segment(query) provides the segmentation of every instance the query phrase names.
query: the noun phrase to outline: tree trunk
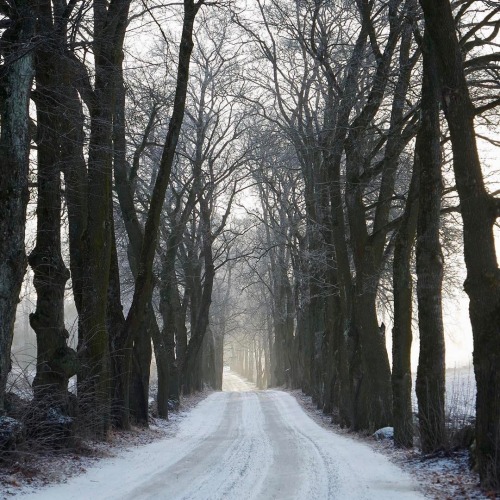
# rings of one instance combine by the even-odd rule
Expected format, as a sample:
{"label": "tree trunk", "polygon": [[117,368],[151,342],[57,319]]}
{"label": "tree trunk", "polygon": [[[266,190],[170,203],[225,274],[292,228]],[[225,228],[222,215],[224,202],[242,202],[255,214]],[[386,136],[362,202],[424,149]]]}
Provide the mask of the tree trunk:
{"label": "tree trunk", "polygon": [[[384,50],[377,59],[377,66],[366,103],[351,124],[345,144],[346,162],[346,177],[345,202],[350,232],[350,247],[356,275],[355,279],[350,329],[353,335],[351,365],[352,377],[354,428],[364,428],[372,430],[392,423],[391,374],[384,336],[380,334],[376,310],[377,290],[384,260],[387,236],[387,229],[399,157],[408,139],[402,133],[405,99],[412,67],[409,56],[412,36],[411,13],[415,1],[407,0],[405,4],[406,20],[402,24],[396,21],[399,2],[388,3],[389,31]],[[367,141],[366,135],[382,104],[390,73],[392,61],[400,34],[399,71],[395,95],[392,105],[390,131],[385,150],[381,171],[381,182],[372,226],[367,218],[366,201],[367,181],[362,179],[362,166],[365,160],[361,141]],[[369,4],[361,10],[367,9],[365,22],[368,33],[373,27],[370,20]]]}
{"label": "tree trunk", "polygon": [[79,330],[81,325],[83,282],[83,237],[87,223],[87,174],[84,147],[85,140],[84,125],[85,120],[82,103],[77,88],[79,87],[77,73],[72,66],[76,63],[69,58],[68,54],[64,54],[63,63],[65,67],[65,71],[62,77],[65,83],[64,92],[58,96],[60,105],[65,110],[60,115],[62,137],[61,142],[61,166],[64,176],[65,190],[64,194],[68,213],[70,265],[73,297],[78,314]]}
{"label": "tree trunk", "polygon": [[17,303],[26,267],[25,242],[25,231],[26,211],[28,200],[28,176],[30,143],[29,130],[29,101],[34,69],[34,63],[31,42],[35,29],[35,17],[30,1],[20,0],[13,9],[16,17],[12,19],[12,26],[3,33],[1,48],[4,63],[0,75],[0,116],[1,120],[0,145],[0,235],[0,329],[0,415],[4,410],[4,399],[8,373],[11,368],[10,356]]}
{"label": "tree trunk", "polygon": [[[58,112],[54,113],[60,93],[65,91],[64,83],[61,88],[59,75],[60,47],[49,44],[45,50],[39,50],[36,57],[37,147],[37,191],[38,195],[37,208],[37,233],[36,246],[29,256],[29,262],[34,272],[34,285],[37,292],[36,311],[30,315],[30,323],[36,334],[37,342],[37,370],[33,385],[35,398],[46,406],[54,406],[64,413],[68,414],[68,379],[76,373],[76,353],[67,346],[68,333],[65,328],[64,319],[64,305],[65,285],[70,275],[62,259],[60,231],[61,219],[61,149],[62,131]],[[41,31],[50,34],[52,27],[52,16],[50,3],[42,10],[47,16],[39,15],[39,23]]]}
{"label": "tree trunk", "polygon": [[90,132],[87,181],[88,185],[87,196],[88,209],[86,229],[83,240],[83,282],[79,348],[82,362],[78,380],[78,395],[82,410],[81,414],[91,432],[101,438],[106,437],[110,424],[110,372],[109,335],[107,329],[107,302],[112,248],[111,219],[113,144],[113,119],[115,99],[115,71],[117,62],[121,56],[130,0],[113,0],[109,4],[103,0],[95,0],[94,6],[95,97],[90,108]]}
{"label": "tree trunk", "polygon": [[[152,325],[152,336],[154,353],[156,361],[157,369],[158,386],[157,391],[157,409],[159,418],[168,419],[168,404],[169,398],[178,399],[178,377],[172,380],[171,376],[170,355],[165,345],[165,336],[160,330],[155,317]],[[148,314],[153,314],[152,308]]]}
{"label": "tree trunk", "polygon": [[[134,189],[129,175],[126,158],[125,117],[126,95],[123,74],[123,50],[115,65],[115,78],[116,98],[114,110],[113,133],[115,184],[121,211],[129,241],[129,262],[134,278],[137,277],[143,238],[143,232],[137,216],[134,200]],[[132,356],[132,364],[122,389],[128,393],[126,397],[129,403],[129,409],[136,423],[148,426],[148,412],[150,368],[152,355],[151,341],[153,337],[158,370],[162,373],[158,377],[158,390],[159,400],[164,389],[164,383],[169,381],[164,376],[166,367],[161,366],[165,359],[159,329],[152,305],[148,303],[144,323],[147,328],[141,328],[141,332],[133,332],[134,339],[132,350],[126,356]],[[153,108],[139,150],[144,148],[154,124],[158,109]],[[159,415],[163,418],[168,418],[167,400],[162,400],[158,406]]]}
{"label": "tree trunk", "polygon": [[493,227],[499,212],[499,203],[488,194],[485,188],[476,143],[474,127],[474,107],[471,101],[464,73],[462,53],[456,35],[454,20],[449,0],[420,0],[424,12],[426,25],[438,62],[441,80],[441,92],[442,104],[449,127],[453,153],[453,163],[464,228],[464,254],[467,271],[467,277],[464,286],[470,300],[469,309],[474,341],[474,367],[477,385],[476,416],[476,449],[481,483],[484,487],[500,489],[500,274],[496,257]]}
{"label": "tree trunk", "polygon": [[150,369],[152,357],[151,334],[151,329],[152,325],[147,320],[155,317],[150,314],[146,314],[145,319],[144,328],[140,335],[137,335],[133,348],[132,355],[132,364],[130,374],[130,378],[129,397],[131,418],[137,425],[148,426],[149,418],[148,414],[149,404],[149,387]]}
{"label": "tree trunk", "polygon": [[200,298],[199,307],[194,308],[196,311],[191,324],[191,337],[187,348],[186,355],[182,367],[182,380],[183,392],[188,394],[196,390],[202,389],[201,384],[200,373],[201,351],[205,334],[209,325],[209,315],[215,270],[212,258],[212,244],[210,240],[204,244],[205,277],[203,285],[203,290]]}
{"label": "tree trunk", "polygon": [[411,392],[412,387],[411,368],[412,322],[412,292],[413,286],[412,282],[411,259],[417,224],[418,202],[418,173],[417,168],[415,164],[413,172],[402,221],[397,233],[394,249],[393,266],[394,322],[392,333],[393,344],[392,349],[392,383],[394,439],[395,445],[409,448],[413,446],[413,422]]}
{"label": "tree trunk", "polygon": [[439,232],[442,188],[439,110],[439,88],[436,71],[435,60],[427,33],[424,37],[423,58],[423,75],[421,109],[421,123],[415,147],[416,165],[419,176],[419,203],[416,254],[418,312],[419,321],[420,347],[416,386],[421,443],[423,453],[431,453],[444,447],[446,438],[445,433],[444,408],[445,386],[445,350],[442,311],[443,256],[441,249]]}
{"label": "tree trunk", "polygon": [[161,334],[161,343],[165,352],[162,355],[166,364],[162,366],[163,374],[158,383],[158,410],[168,404],[168,398],[178,401],[180,394],[180,367],[184,361],[187,345],[187,332],[185,322],[185,313],[180,300],[175,267],[178,246],[180,245],[187,220],[187,216],[191,211],[195,197],[190,195],[180,220],[172,229],[167,241],[167,247],[162,257],[162,266],[160,288],[160,307],[163,323]]}
{"label": "tree trunk", "polygon": [[125,343],[122,335],[125,319],[121,302],[121,292],[118,259],[113,219],[112,216],[110,222],[112,229],[112,241],[110,271],[110,275],[108,291],[107,316],[107,328],[109,335],[109,343],[111,382],[111,417],[113,426],[120,429],[130,429],[129,414],[129,408],[128,393],[125,389],[128,377],[127,368],[125,364]]}
{"label": "tree trunk", "polygon": [[215,336],[209,325],[204,337],[202,352],[203,353],[202,368],[202,382],[215,390],[216,388],[216,364],[215,341]]}
{"label": "tree trunk", "polygon": [[351,358],[350,366],[352,380],[353,410],[353,421],[352,426],[354,430],[368,429],[372,431],[392,424],[391,375],[385,342],[385,336],[381,334],[376,311],[376,297],[369,284],[365,289],[357,289],[354,303],[352,324],[353,344],[353,358]]}

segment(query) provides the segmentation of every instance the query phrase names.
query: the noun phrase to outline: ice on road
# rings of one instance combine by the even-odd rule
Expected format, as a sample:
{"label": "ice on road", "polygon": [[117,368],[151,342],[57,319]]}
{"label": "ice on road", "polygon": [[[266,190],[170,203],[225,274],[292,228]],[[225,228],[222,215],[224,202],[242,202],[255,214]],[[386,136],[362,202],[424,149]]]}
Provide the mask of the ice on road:
{"label": "ice on road", "polygon": [[225,372],[224,392],[214,393],[201,403],[181,422],[176,436],[126,452],[117,457],[104,460],[81,476],[71,478],[67,483],[50,487],[24,497],[55,500],[84,499],[113,499],[128,500],[151,499],[185,500],[232,499],[238,500],[255,499],[369,499],[398,500],[423,498],[410,476],[366,445],[321,427],[308,416],[291,395],[280,391],[256,391],[238,376]]}

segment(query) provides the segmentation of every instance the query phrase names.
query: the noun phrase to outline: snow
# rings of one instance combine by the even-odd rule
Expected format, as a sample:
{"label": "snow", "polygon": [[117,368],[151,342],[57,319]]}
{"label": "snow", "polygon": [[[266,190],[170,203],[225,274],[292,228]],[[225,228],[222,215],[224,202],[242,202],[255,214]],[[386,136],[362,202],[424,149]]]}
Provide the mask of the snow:
{"label": "snow", "polygon": [[[446,373],[445,411],[447,418],[451,425],[462,426],[473,421],[475,417],[476,385],[474,371],[472,364],[463,367],[447,368]],[[416,373],[412,373],[412,407],[415,414],[418,412],[418,404],[415,390],[416,384]]]}
{"label": "snow", "polygon": [[141,447],[122,451],[115,457],[103,459],[82,475],[69,479],[66,483],[37,490],[22,498],[51,499],[166,499],[302,499],[317,498],[406,500],[424,498],[411,476],[363,443],[323,428],[311,419],[290,394],[280,391],[256,391],[233,373],[225,372],[225,389],[233,387],[230,391],[211,394],[179,422],[177,435]]}
{"label": "snow", "polygon": [[8,449],[10,445],[15,445],[18,439],[23,433],[23,425],[18,421],[12,418],[5,416],[0,416],[0,450],[7,448]]}
{"label": "snow", "polygon": [[373,435],[373,437],[377,440],[389,439],[393,439],[394,435],[394,428],[392,427],[383,427],[385,428],[378,429]]}
{"label": "snow", "polygon": [[343,429],[331,422],[331,416],[326,414],[313,403],[311,397],[306,395],[299,390],[291,390],[290,392],[304,409],[318,424],[332,432],[349,436],[370,446],[379,454],[383,454],[392,462],[396,464],[415,478],[426,497],[438,500],[462,499],[471,500],[485,500],[494,498],[491,493],[482,491],[479,484],[479,477],[477,473],[469,468],[469,454],[467,450],[450,451],[431,455],[423,455],[418,448],[407,449],[394,446],[393,439],[376,440],[373,436],[354,433],[345,428]]}
{"label": "snow", "polygon": [[64,426],[68,426],[72,424],[73,420],[72,418],[64,415],[54,408],[49,408],[48,412],[47,413],[47,420],[48,422],[58,424]]}
{"label": "snow", "polygon": [[374,443],[378,452],[385,453],[391,460],[396,461],[406,470],[416,477],[428,497],[441,500],[457,499],[478,500],[485,500],[494,498],[479,487],[479,474],[469,469],[469,455],[467,450],[462,450],[445,453],[440,453],[433,456],[425,456],[416,450],[406,450],[394,447],[391,441],[378,441]]}

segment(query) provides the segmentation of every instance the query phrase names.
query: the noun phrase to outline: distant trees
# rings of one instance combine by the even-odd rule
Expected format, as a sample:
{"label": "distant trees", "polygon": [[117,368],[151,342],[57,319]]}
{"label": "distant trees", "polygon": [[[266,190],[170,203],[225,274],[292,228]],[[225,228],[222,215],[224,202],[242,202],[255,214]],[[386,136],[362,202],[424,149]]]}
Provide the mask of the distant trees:
{"label": "distant trees", "polygon": [[[415,2],[391,2],[388,8],[373,13],[369,4],[342,7],[304,2],[289,12],[284,2],[273,2],[270,8],[261,7],[262,24],[250,20],[244,29],[256,43],[260,56],[272,69],[270,79],[262,78],[262,85],[274,98],[277,105],[274,111],[268,111],[262,102],[263,116],[276,122],[295,149],[302,171],[307,226],[303,250],[315,258],[306,260],[306,265],[314,274],[301,269],[308,282],[301,290],[306,320],[300,324],[311,331],[304,334],[303,383],[323,407],[335,407],[340,420],[358,429],[384,426],[391,421],[390,370],[384,339],[380,334],[376,313],[377,284],[392,243],[388,236],[393,228],[391,209],[399,157],[416,130],[414,108],[406,105],[411,71],[417,60],[412,54],[411,29]],[[320,367],[326,348],[337,356],[333,374],[328,366]],[[339,25],[339,18],[353,14],[357,26],[346,33]],[[388,87],[390,77],[396,79],[396,91],[391,105]],[[390,129],[381,135],[375,124],[389,119]],[[374,34],[379,24],[388,27],[380,41]],[[363,92],[356,91],[357,81],[363,81]],[[295,42],[283,44],[279,41],[282,36]],[[399,61],[394,60],[399,49]]]}

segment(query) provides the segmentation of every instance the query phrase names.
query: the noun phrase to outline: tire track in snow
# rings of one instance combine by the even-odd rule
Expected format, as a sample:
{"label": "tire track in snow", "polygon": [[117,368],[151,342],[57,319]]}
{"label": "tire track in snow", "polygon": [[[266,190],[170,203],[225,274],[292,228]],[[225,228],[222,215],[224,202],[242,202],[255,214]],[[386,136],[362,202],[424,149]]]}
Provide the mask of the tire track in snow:
{"label": "tire track in snow", "polygon": [[[266,478],[264,490],[268,494],[264,498],[276,499],[287,498],[305,499],[313,498],[322,499],[331,498],[330,493],[333,489],[330,484],[334,479],[335,470],[327,465],[328,461],[314,441],[309,438],[295,423],[295,415],[286,416],[290,413],[281,405],[282,392],[266,391],[259,394],[265,408],[264,413],[266,417],[268,433],[272,436],[273,447],[275,451],[275,467],[273,467],[273,473]],[[288,463],[292,466],[283,470],[283,466]]]}
{"label": "tire track in snow", "polygon": [[127,451],[116,457],[98,464],[82,476],[71,478],[68,483],[43,489],[23,498],[35,497],[39,500],[102,499],[139,500],[143,499],[194,500],[273,500],[305,499],[394,500],[415,500],[424,498],[416,490],[416,486],[406,473],[364,444],[321,427],[307,415],[292,396],[280,391],[241,392],[213,393],[180,422],[177,435],[143,447]]}
{"label": "tire track in snow", "polygon": [[242,394],[243,405],[242,416],[242,424],[244,432],[244,437],[241,444],[237,449],[235,454],[225,463],[229,465],[230,473],[224,472],[228,468],[223,466],[223,474],[226,474],[220,496],[212,497],[226,499],[257,498],[272,461],[272,450],[268,438],[264,430],[264,416],[259,399],[254,392]]}
{"label": "tire track in snow", "polygon": [[[365,444],[327,430],[321,427],[309,417],[291,395],[278,391],[268,391],[279,408],[279,415],[293,426],[297,434],[311,443],[321,457],[328,480],[328,492],[319,498],[361,500],[413,500],[425,498],[417,490],[417,486],[410,476],[395,465],[389,462],[387,458],[375,452]],[[312,498],[307,495],[296,498]]]}
{"label": "tire track in snow", "polygon": [[173,494],[171,498],[180,498],[184,500],[198,500],[243,499],[257,498],[258,492],[272,460],[272,451],[265,435],[263,426],[264,420],[259,400],[255,393],[247,392],[245,393],[232,393],[228,394],[240,407],[230,416],[234,424],[235,418],[234,413],[238,413],[238,421],[233,433],[226,435],[226,440],[221,436],[222,441],[229,441],[229,445],[224,453],[218,453],[216,449],[206,460],[201,463],[210,462],[205,469],[204,475],[194,480],[190,486],[178,497]]}
{"label": "tire track in snow", "polygon": [[[224,413],[217,426],[210,425],[212,415],[210,411],[206,411],[204,422],[210,429],[209,433],[204,433],[203,439],[196,439],[195,446],[191,446],[187,453],[181,453],[173,463],[162,463],[162,468],[144,482],[127,496],[124,500],[158,499],[173,498],[177,499],[192,498],[207,498],[207,491],[202,491],[203,485],[212,467],[217,464],[220,456],[224,454],[228,444],[236,445],[241,427],[241,413],[242,407],[237,393],[217,393],[217,401],[225,407]],[[182,431],[175,437],[176,445],[171,451],[175,454],[179,440],[190,439],[190,430],[188,426],[184,426]],[[198,423],[203,428],[203,421]]]}

